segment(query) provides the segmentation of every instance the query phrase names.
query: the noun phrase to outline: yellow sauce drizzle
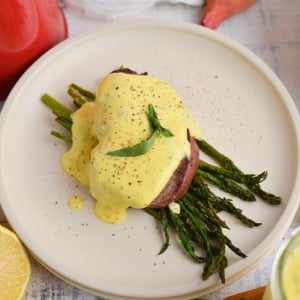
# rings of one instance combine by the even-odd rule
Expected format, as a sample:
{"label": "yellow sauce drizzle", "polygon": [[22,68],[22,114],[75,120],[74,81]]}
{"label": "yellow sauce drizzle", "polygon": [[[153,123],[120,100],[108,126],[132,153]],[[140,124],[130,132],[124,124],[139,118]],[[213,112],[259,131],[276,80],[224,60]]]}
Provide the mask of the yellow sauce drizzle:
{"label": "yellow sauce drizzle", "polygon": [[[137,75],[118,73],[108,74],[99,84],[96,93],[96,101],[85,104],[72,115],[73,123],[72,131],[73,143],[71,149],[64,154],[61,161],[64,171],[76,178],[83,184],[89,186],[91,195],[96,199],[95,214],[104,221],[110,223],[118,223],[126,219],[126,212],[129,207],[141,209],[149,205],[162,190],[182,159],[190,156],[190,145],[187,139],[187,128],[191,135],[199,139],[201,138],[200,131],[196,123],[183,105],[176,91],[167,83],[153,76]],[[157,138],[151,149],[145,154],[134,157],[122,157],[108,156],[107,152],[135,145],[150,137],[151,131],[146,114],[149,104],[152,104],[163,126],[171,131],[175,136],[166,138],[162,137]]]}

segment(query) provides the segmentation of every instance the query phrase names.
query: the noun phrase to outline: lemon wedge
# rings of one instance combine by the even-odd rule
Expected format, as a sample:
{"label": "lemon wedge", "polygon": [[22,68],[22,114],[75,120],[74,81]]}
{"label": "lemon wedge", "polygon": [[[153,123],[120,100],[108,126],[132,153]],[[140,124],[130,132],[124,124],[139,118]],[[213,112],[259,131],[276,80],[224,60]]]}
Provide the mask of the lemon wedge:
{"label": "lemon wedge", "polygon": [[0,226],[0,300],[16,300],[23,299],[30,280],[31,274],[31,265],[28,256],[24,247],[19,239],[15,233],[9,229],[1,225]]}

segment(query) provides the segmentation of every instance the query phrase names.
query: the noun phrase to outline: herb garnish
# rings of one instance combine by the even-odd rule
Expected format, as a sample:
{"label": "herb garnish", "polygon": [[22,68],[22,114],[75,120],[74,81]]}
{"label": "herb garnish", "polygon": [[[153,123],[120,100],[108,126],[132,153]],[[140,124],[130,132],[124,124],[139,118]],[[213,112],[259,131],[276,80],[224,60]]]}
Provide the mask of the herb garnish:
{"label": "herb garnish", "polygon": [[173,133],[169,130],[163,127],[160,123],[156,112],[152,104],[149,104],[148,108],[148,112],[146,112],[150,125],[152,133],[150,137],[146,140],[131,147],[119,149],[119,150],[107,152],[106,154],[112,156],[126,157],[130,157],[142,155],[148,152],[154,143],[157,137],[161,135],[165,137],[172,137]]}

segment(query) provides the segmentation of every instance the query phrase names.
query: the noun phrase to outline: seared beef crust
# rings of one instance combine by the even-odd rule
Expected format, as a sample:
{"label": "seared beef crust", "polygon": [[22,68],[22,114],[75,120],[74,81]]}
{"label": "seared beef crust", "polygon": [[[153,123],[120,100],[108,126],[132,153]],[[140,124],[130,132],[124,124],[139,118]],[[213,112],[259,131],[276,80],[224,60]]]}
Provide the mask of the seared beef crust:
{"label": "seared beef crust", "polygon": [[154,208],[160,208],[165,207],[174,201],[182,197],[187,191],[198,168],[199,162],[199,149],[195,139],[189,135],[188,131],[188,139],[190,143],[191,149],[191,154],[189,158],[186,157],[182,159],[179,165],[160,194],[150,203],[149,207]]}

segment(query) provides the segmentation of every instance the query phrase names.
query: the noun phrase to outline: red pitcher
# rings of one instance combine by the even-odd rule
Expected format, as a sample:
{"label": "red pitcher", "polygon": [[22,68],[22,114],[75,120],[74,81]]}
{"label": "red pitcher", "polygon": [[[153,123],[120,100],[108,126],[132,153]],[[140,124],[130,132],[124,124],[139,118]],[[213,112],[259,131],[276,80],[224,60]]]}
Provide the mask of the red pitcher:
{"label": "red pitcher", "polygon": [[69,35],[65,18],[60,8],[57,0],[1,0],[0,19],[0,100],[5,100],[11,88],[26,69],[42,54],[47,50],[64,39]]}

